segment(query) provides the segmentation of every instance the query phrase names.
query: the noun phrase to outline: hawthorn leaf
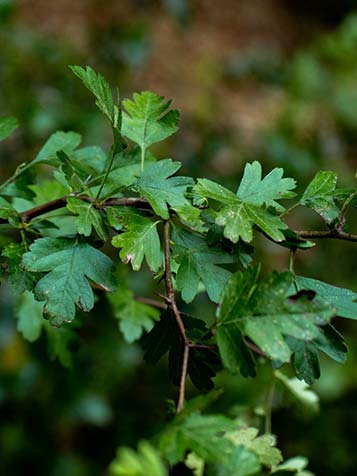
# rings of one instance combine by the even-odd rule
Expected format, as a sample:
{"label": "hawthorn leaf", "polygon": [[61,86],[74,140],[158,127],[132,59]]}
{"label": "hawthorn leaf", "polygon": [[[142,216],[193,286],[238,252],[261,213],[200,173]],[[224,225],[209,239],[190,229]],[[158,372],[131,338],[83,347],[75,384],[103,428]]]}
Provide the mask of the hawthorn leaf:
{"label": "hawthorn leaf", "polygon": [[59,326],[64,322],[71,322],[75,316],[75,305],[87,312],[92,309],[94,302],[93,292],[89,282],[91,280],[106,291],[112,291],[116,288],[112,273],[112,261],[104,254],[87,243],[82,242],[77,238],[39,238],[30,247],[30,251],[23,255],[22,265],[27,271],[46,274],[39,279],[35,288],[35,296],[38,301],[45,301],[44,313],[50,320],[53,325]]}
{"label": "hawthorn leaf", "polygon": [[283,178],[283,174],[284,172],[282,168],[275,168],[267,175],[262,180],[262,169],[261,164],[257,161],[254,162],[245,166],[244,173],[237,192],[237,197],[244,202],[260,206],[264,204],[268,207],[273,207],[278,211],[282,211],[286,210],[275,200],[290,198],[293,198],[296,194],[292,191],[296,186],[295,180],[291,178]]}
{"label": "hawthorn leaf", "polygon": [[75,223],[77,232],[85,236],[91,236],[93,227],[98,236],[102,241],[106,241],[108,236],[107,231],[104,224],[101,212],[95,208],[93,204],[84,201],[78,198],[74,197],[67,197],[67,209],[71,212],[77,215]]}
{"label": "hawthorn leaf", "polygon": [[[285,240],[283,230],[287,229],[287,225],[277,216],[267,210],[266,205],[281,211],[282,208],[275,200],[286,197],[288,193],[287,189],[295,186],[294,181],[286,183],[280,178],[278,182],[277,178],[280,174],[273,174],[273,181],[275,188],[271,191],[264,189],[259,193],[259,188],[256,184],[256,192],[250,195],[247,188],[251,180],[250,177],[251,172],[248,172],[248,179],[243,181],[243,188],[238,190],[240,197],[224,187],[207,179],[198,179],[197,183],[194,188],[194,191],[204,197],[212,199],[222,204],[221,208],[216,215],[216,224],[220,226],[224,227],[224,236],[236,244],[240,238],[246,242],[251,242],[253,238],[253,227],[256,226],[262,230],[266,235],[275,241],[279,242]],[[250,169],[247,167],[251,164],[246,165],[245,171],[250,171],[255,163],[253,163]],[[259,184],[259,174],[254,180]],[[278,184],[282,181],[282,185]]]}
{"label": "hawthorn leaf", "polygon": [[340,211],[334,200],[334,196],[337,182],[337,173],[330,171],[319,171],[307,187],[300,201],[301,204],[313,209],[317,213],[328,223],[330,223],[339,217]]}
{"label": "hawthorn leaf", "polygon": [[343,364],[346,360],[346,354],[348,350],[344,339],[340,333],[330,324],[321,327],[320,332],[317,338],[315,338],[313,342],[317,349],[324,353],[337,362]]}
{"label": "hawthorn leaf", "polygon": [[15,243],[11,242],[2,249],[1,256],[5,257],[5,262],[7,266],[8,279],[8,283],[13,290],[17,293],[20,294],[27,290],[32,290],[37,277],[32,273],[27,271],[21,268],[22,257],[26,250],[24,245],[19,243]]}
{"label": "hawthorn leaf", "polygon": [[281,473],[285,474],[288,473],[293,473],[297,476],[314,476],[314,474],[309,471],[305,470],[308,464],[308,460],[304,457],[299,456],[290,458],[283,463],[272,469],[272,474]]}
{"label": "hawthorn leaf", "polygon": [[317,394],[304,382],[294,377],[293,378],[289,378],[285,375],[279,371],[275,371],[274,374],[276,378],[280,381],[295,399],[305,407],[311,411],[317,412],[319,408],[319,398]]}
{"label": "hawthorn leaf", "polygon": [[17,330],[22,334],[24,338],[30,342],[36,341],[40,336],[45,322],[42,315],[44,303],[35,300],[33,293],[29,291],[25,291],[20,297],[17,303],[15,311],[18,320],[17,325]]}
{"label": "hawthorn leaf", "polygon": [[320,378],[320,368],[317,349],[314,342],[308,342],[288,336],[286,339],[290,348],[294,354],[293,365],[296,373],[296,377],[300,380],[304,380],[308,385],[312,385],[316,379]]}
{"label": "hawthorn leaf", "polygon": [[4,140],[11,135],[14,130],[18,128],[18,122],[16,118],[12,117],[8,116],[10,117],[1,117],[0,120],[0,141]]}
{"label": "hawthorn leaf", "polygon": [[142,335],[144,331],[150,332],[154,325],[155,321],[159,320],[160,313],[158,309],[143,303],[136,301],[132,292],[121,283],[115,293],[110,293],[108,296],[110,302],[113,308],[114,315],[119,322],[119,328],[127,342],[131,343],[139,339]]}
{"label": "hawthorn leaf", "polygon": [[279,449],[275,448],[276,441],[273,435],[269,434],[258,436],[259,432],[258,428],[248,427],[244,427],[232,433],[227,433],[227,438],[231,440],[237,446],[241,445],[248,449],[252,450],[258,457],[261,464],[269,467],[278,465],[282,460],[282,455]]}
{"label": "hawthorn leaf", "polygon": [[193,413],[184,419],[178,418],[165,429],[159,436],[159,442],[158,446],[160,451],[172,465],[184,459],[186,452],[193,452],[200,457],[206,462],[220,465],[220,472],[216,474],[227,476],[231,474],[242,476],[253,474],[259,471],[260,465],[257,457],[251,450],[247,449],[243,446],[236,446],[230,439],[226,437],[227,433],[236,431],[240,428],[237,423],[222,415],[201,415],[197,413]]}
{"label": "hawthorn leaf", "polygon": [[153,272],[157,272],[162,265],[162,256],[160,238],[157,229],[158,221],[153,221],[133,211],[129,213],[124,213],[119,214],[119,221],[127,231],[116,236],[111,240],[114,247],[121,248],[120,255],[121,260],[126,263],[130,262],[134,271],[138,271],[140,268],[145,257],[149,267]]}
{"label": "hawthorn leaf", "polygon": [[248,337],[265,353],[273,360],[284,362],[289,362],[292,353],[284,336],[291,336],[306,341],[311,341],[319,335],[319,329],[321,325],[325,325],[334,314],[334,309],[326,303],[318,300],[310,300],[304,296],[291,296],[290,290],[294,277],[291,272],[271,272],[262,282],[256,283],[259,270],[257,266],[248,270],[244,273],[240,272],[234,274],[227,283],[222,294],[220,306],[218,307],[217,326],[237,325],[243,334]]}
{"label": "hawthorn leaf", "polygon": [[169,219],[169,213],[167,204],[177,212],[179,216],[187,217],[188,210],[194,215],[198,217],[200,211],[193,207],[189,201],[184,195],[188,187],[193,185],[193,179],[188,177],[171,177],[181,166],[181,162],[174,162],[170,159],[165,159],[157,162],[146,167],[137,182],[137,187],[140,194],[147,199],[156,214],[165,219]]}
{"label": "hawthorn leaf", "polygon": [[141,441],[138,445],[138,451],[136,452],[130,448],[122,447],[118,449],[116,457],[109,467],[109,472],[111,476],[168,476],[167,470],[157,450],[149,443],[145,441]]}
{"label": "hawthorn leaf", "polygon": [[315,292],[318,298],[328,303],[336,309],[336,315],[344,318],[357,319],[357,294],[351,290],[339,287],[317,280],[300,276],[296,276],[295,282],[298,290],[311,290]]}
{"label": "hawthorn leaf", "polygon": [[216,333],[217,343],[222,361],[224,367],[228,369],[231,373],[235,374],[239,372],[245,377],[256,377],[255,362],[254,357],[244,341],[241,331],[237,325],[232,324],[227,326],[218,326]]}
{"label": "hawthorn leaf", "polygon": [[123,135],[140,146],[143,151],[152,144],[162,141],[174,133],[178,130],[179,110],[169,110],[171,100],[167,101],[163,97],[148,91],[133,94],[133,101],[128,99],[122,102],[124,108],[121,131]]}
{"label": "hawthorn leaf", "polygon": [[178,264],[178,268],[176,274],[176,283],[177,289],[181,291],[182,298],[186,302],[190,302],[194,299],[198,292],[200,283],[202,282],[210,298],[214,302],[218,302],[224,286],[232,273],[227,270],[216,265],[221,264],[226,264],[234,262],[235,258],[227,253],[220,246],[209,247],[204,239],[198,235],[180,228],[174,228],[171,239],[173,243],[172,245],[173,257]]}
{"label": "hawthorn leaf", "polygon": [[81,142],[81,138],[80,134],[70,131],[69,132],[57,131],[50,136],[31,164],[42,163],[47,163],[51,165],[57,165],[59,161],[57,154],[57,152],[62,151],[69,155],[74,151]]}

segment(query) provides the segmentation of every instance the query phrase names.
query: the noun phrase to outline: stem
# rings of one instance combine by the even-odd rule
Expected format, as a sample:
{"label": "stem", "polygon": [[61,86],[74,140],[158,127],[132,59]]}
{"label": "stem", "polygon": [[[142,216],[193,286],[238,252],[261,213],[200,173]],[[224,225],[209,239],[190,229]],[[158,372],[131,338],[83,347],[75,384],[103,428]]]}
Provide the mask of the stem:
{"label": "stem", "polygon": [[106,181],[110,172],[114,161],[115,155],[115,150],[114,146],[113,146],[110,151],[109,162],[104,176],[96,196],[95,198],[95,202],[99,201],[99,198]]}
{"label": "stem", "polygon": [[357,195],[357,191],[356,191],[350,195],[347,199],[343,205],[339,218],[338,225],[337,223],[336,229],[341,232],[344,224],[345,218],[345,214],[347,210],[348,205],[349,205],[353,198]]}
{"label": "stem", "polygon": [[314,239],[325,239],[323,238],[337,239],[347,241],[357,242],[357,234],[347,233],[338,229],[323,231],[295,231],[299,236],[303,238]]}
{"label": "stem", "polygon": [[272,406],[274,397],[275,387],[275,382],[273,381],[269,389],[268,389],[265,407],[265,434],[271,434],[272,428]]}
{"label": "stem", "polygon": [[166,220],[164,227],[165,273],[166,295],[166,301],[172,310],[183,341],[184,346],[180,381],[178,402],[177,403],[177,412],[182,411],[185,397],[186,381],[189,354],[190,342],[186,334],[186,330],[175,300],[175,297],[172,279],[171,266],[170,241],[170,222]]}
{"label": "stem", "polygon": [[179,396],[177,404],[177,413],[181,412],[183,410],[184,404],[185,394],[186,378],[188,365],[189,353],[189,347],[190,346],[186,345],[184,347],[181,373],[180,384],[179,392]]}

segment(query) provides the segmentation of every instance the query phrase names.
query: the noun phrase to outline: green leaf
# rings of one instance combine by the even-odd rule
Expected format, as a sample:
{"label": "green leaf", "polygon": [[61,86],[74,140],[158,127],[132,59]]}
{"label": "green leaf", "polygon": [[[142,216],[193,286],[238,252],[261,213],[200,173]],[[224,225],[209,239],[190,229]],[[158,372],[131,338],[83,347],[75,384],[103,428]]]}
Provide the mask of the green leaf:
{"label": "green leaf", "polygon": [[275,448],[276,441],[273,435],[266,434],[258,436],[259,431],[257,428],[247,427],[228,434],[227,437],[237,446],[241,445],[248,449],[253,451],[258,457],[261,464],[268,467],[278,465],[282,460],[281,451]]}
{"label": "green leaf", "polygon": [[318,336],[313,342],[317,349],[324,353],[337,362],[343,364],[346,360],[346,354],[348,350],[343,337],[336,330],[331,324],[322,327]]}
{"label": "green leaf", "polygon": [[328,223],[330,223],[339,217],[340,211],[339,207],[335,204],[334,197],[337,181],[337,175],[335,172],[327,171],[319,171],[315,176],[306,189],[300,201],[301,204],[313,209],[315,211]]}
{"label": "green leaf", "polygon": [[294,277],[290,272],[271,272],[262,282],[256,283],[259,269],[255,267],[247,270],[245,273],[239,272],[232,276],[225,287],[218,310],[217,321],[217,327],[235,325],[239,327],[243,335],[247,336],[264,352],[273,360],[284,362],[289,362],[292,352],[286,341],[285,336],[291,336],[306,341],[311,341],[319,335],[320,326],[326,324],[334,314],[334,309],[327,304],[318,300],[308,300],[304,295],[291,296],[290,290]]}
{"label": "green leaf", "polygon": [[153,221],[145,217],[134,211],[128,212],[121,212],[119,222],[124,226],[127,231],[116,236],[111,240],[114,247],[121,248],[120,257],[124,263],[131,263],[133,270],[138,271],[142,264],[143,258],[145,257],[149,267],[153,272],[157,272],[162,267],[162,256],[160,238],[157,229],[158,221]]}
{"label": "green leaf", "polygon": [[16,118],[14,117],[3,117],[1,118],[0,119],[0,141],[4,140],[11,135],[13,131],[17,128],[18,128],[18,123]]}
{"label": "green leaf", "polygon": [[96,98],[96,105],[109,120],[112,126],[115,140],[116,151],[122,150],[125,144],[122,139],[120,131],[121,125],[121,110],[114,102],[110,87],[104,77],[100,74],[95,72],[91,67],[87,66],[86,69],[80,66],[74,65],[69,67],[72,71],[83,83],[87,88]]}
{"label": "green leaf", "polygon": [[282,168],[275,168],[267,175],[262,180],[262,168],[260,163],[256,161],[245,166],[243,177],[237,192],[237,197],[244,202],[259,206],[264,204],[268,207],[273,207],[278,211],[282,211],[286,210],[275,200],[290,198],[294,197],[296,194],[290,191],[296,187],[295,179],[289,178],[282,178],[284,172]]}
{"label": "green leaf", "polygon": [[132,292],[121,283],[115,293],[112,293],[108,295],[109,300],[112,305],[115,317],[119,320],[119,327],[126,341],[130,343],[141,338],[143,331],[150,332],[154,325],[154,322],[159,320],[160,312],[153,307],[135,300]]}
{"label": "green leaf", "polygon": [[128,100],[123,101],[123,106],[127,112],[123,112],[122,129],[122,134],[137,144],[144,150],[152,144],[162,141],[174,133],[178,130],[179,110],[169,110],[171,100],[165,102],[165,98],[148,91],[133,94],[134,101]]}
{"label": "green leaf", "polygon": [[25,291],[20,297],[17,303],[16,310],[16,316],[18,320],[17,326],[17,330],[22,334],[24,338],[30,342],[36,341],[40,336],[45,322],[42,315],[44,303],[39,302],[35,300],[33,293]]}
{"label": "green leaf", "polygon": [[319,399],[317,394],[304,382],[295,378],[289,378],[280,372],[276,370],[274,373],[276,377],[285,387],[296,400],[310,411],[317,412],[319,408]]}
{"label": "green leaf", "polygon": [[138,451],[136,452],[129,448],[122,447],[118,449],[115,460],[110,464],[109,471],[111,476],[167,476],[168,474],[167,470],[158,453],[155,448],[145,441],[141,441],[138,446]]}
{"label": "green leaf", "polygon": [[286,472],[293,473],[297,476],[315,476],[309,471],[304,471],[308,464],[308,460],[304,457],[298,456],[299,457],[294,457],[287,460],[272,470],[273,474],[282,472],[284,475]]}
{"label": "green leaf", "polygon": [[65,321],[69,322],[74,318],[76,305],[85,312],[91,310],[94,304],[94,298],[89,279],[106,291],[115,290],[115,285],[112,275],[112,260],[98,250],[76,238],[42,238],[35,241],[30,247],[30,251],[23,255],[23,265],[26,270],[37,273],[46,273],[38,282],[35,288],[36,299],[46,301],[44,313],[50,320],[53,325],[59,326]]}
{"label": "green leaf", "polygon": [[45,322],[44,326],[46,331],[48,344],[48,350],[51,360],[58,359],[62,366],[68,368],[72,366],[73,353],[70,349],[72,344],[76,340],[76,336],[73,331],[65,327],[58,328],[54,327],[49,323]]}
{"label": "green leaf", "polygon": [[239,238],[247,242],[253,241],[253,227],[257,226],[271,239],[278,242],[286,240],[283,233],[287,226],[280,218],[269,211],[268,206],[278,211],[284,210],[282,206],[275,201],[284,198],[292,197],[291,189],[295,187],[295,182],[291,179],[282,179],[282,169],[275,169],[261,181],[261,166],[257,161],[246,165],[243,178],[236,195],[229,190],[207,179],[198,179],[193,191],[204,197],[212,199],[223,205],[216,215],[216,224],[224,227],[224,236],[234,243],[238,242]]}
{"label": "green leaf", "polygon": [[62,151],[70,155],[74,150],[80,144],[81,140],[81,136],[77,133],[70,131],[68,132],[58,131],[51,135],[35,158],[32,162],[32,164],[41,163],[47,163],[51,165],[56,165],[60,162],[57,156],[57,152]]}
{"label": "green leaf", "polygon": [[321,281],[305,277],[297,276],[295,282],[298,290],[311,290],[315,292],[318,298],[328,303],[334,307],[338,316],[351,319],[357,319],[357,293],[354,292],[348,289],[337,287]]}
{"label": "green leaf", "polygon": [[218,264],[225,264],[234,262],[234,257],[223,251],[221,247],[209,247],[204,239],[198,235],[187,231],[181,228],[174,228],[171,239],[173,243],[172,245],[173,257],[178,264],[178,268],[176,274],[176,283],[177,289],[181,291],[182,297],[185,302],[190,302],[194,299],[198,292],[200,283],[202,282],[210,298],[214,302],[218,302],[224,286],[232,273],[227,270],[216,265]]}
{"label": "green leaf", "polygon": [[255,361],[251,352],[245,343],[241,331],[237,325],[232,324],[227,326],[219,326],[216,332],[217,343],[222,361],[224,367],[234,374],[240,372],[245,377],[249,376],[254,377],[256,376]]}
{"label": "green leaf", "polygon": [[22,333],[25,339],[31,342],[36,341],[40,336],[43,328],[46,332],[48,346],[48,350],[51,360],[58,359],[61,364],[65,367],[70,367],[72,362],[72,353],[69,347],[75,339],[74,333],[69,329],[63,327],[59,328],[52,327],[50,323],[43,318],[43,310],[44,302],[40,302],[36,300],[32,292],[26,291],[21,295],[16,307],[16,316],[18,320],[17,327],[18,331]]}
{"label": "green leaf", "polygon": [[5,262],[7,266],[8,279],[8,283],[13,290],[17,293],[20,294],[27,290],[32,290],[34,283],[36,279],[35,275],[29,272],[22,269],[21,266],[22,257],[26,250],[24,245],[19,243],[10,243],[4,247],[1,254],[5,258]]}
{"label": "green leaf", "polygon": [[101,212],[95,208],[93,204],[84,201],[78,198],[73,197],[69,197],[67,200],[67,209],[71,212],[77,215],[76,222],[76,229],[79,234],[83,234],[85,236],[91,236],[93,227],[98,236],[102,241],[106,241],[108,236],[107,231],[104,224]]}
{"label": "green leaf", "polygon": [[168,460],[171,465],[183,460],[187,451],[193,452],[200,457],[206,462],[211,463],[220,467],[218,474],[226,476],[232,475],[243,476],[253,474],[259,471],[260,465],[257,456],[250,450],[242,446],[236,446],[230,439],[226,437],[227,433],[236,431],[239,427],[237,423],[221,415],[202,415],[194,413],[183,419],[178,418],[170,425],[166,429],[159,437],[159,450]]}
{"label": "green leaf", "polygon": [[187,218],[187,213],[190,213],[190,217],[194,216],[199,217],[199,210],[195,209],[184,195],[188,187],[193,185],[193,179],[186,177],[171,177],[181,166],[181,162],[174,162],[170,159],[164,159],[145,168],[141,176],[137,182],[137,187],[141,196],[148,200],[155,213],[164,219],[169,219],[168,203],[184,220]]}
{"label": "green leaf", "polygon": [[304,380],[308,385],[312,385],[316,379],[320,378],[320,369],[318,357],[318,353],[314,341],[310,342],[306,342],[292,337],[288,337],[287,342],[290,348],[294,354],[293,365],[295,369],[297,378],[300,380]]}

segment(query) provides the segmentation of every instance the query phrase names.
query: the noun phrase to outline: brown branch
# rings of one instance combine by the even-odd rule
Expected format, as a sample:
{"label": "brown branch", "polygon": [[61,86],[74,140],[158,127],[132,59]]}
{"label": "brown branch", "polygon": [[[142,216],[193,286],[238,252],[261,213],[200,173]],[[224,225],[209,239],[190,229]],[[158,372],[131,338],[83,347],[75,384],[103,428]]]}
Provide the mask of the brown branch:
{"label": "brown branch", "polygon": [[173,285],[171,269],[170,237],[170,222],[166,220],[164,227],[165,276],[166,292],[166,300],[172,310],[183,341],[184,347],[180,382],[178,403],[177,404],[177,412],[180,412],[183,408],[185,396],[186,379],[188,364],[190,342],[187,337],[185,327],[175,300],[175,295]]}
{"label": "brown branch", "polygon": [[257,346],[253,343],[246,339],[244,339],[245,344],[254,352],[259,355],[267,359],[268,359],[267,353],[266,355],[258,346]]}
{"label": "brown branch", "polygon": [[142,297],[136,297],[135,300],[144,304],[146,304],[155,307],[159,309],[165,310],[167,309],[167,305],[164,303],[150,298]]}
{"label": "brown branch", "polygon": [[346,241],[357,242],[357,234],[348,233],[338,229],[332,230],[310,231],[295,231],[301,238],[314,239],[337,239]]}
{"label": "brown branch", "polygon": [[[88,202],[94,202],[93,198],[86,196],[78,196],[76,192],[45,203],[20,213],[19,215],[23,222],[27,223],[37,217],[65,207],[67,203],[67,198],[77,196],[78,199]],[[110,198],[101,203],[94,203],[95,208],[100,209],[110,206],[130,206],[138,208],[147,209],[151,210],[150,204],[144,199],[137,197],[123,197],[119,198],[113,197],[115,198]],[[9,220],[0,218],[0,224],[7,224]]]}

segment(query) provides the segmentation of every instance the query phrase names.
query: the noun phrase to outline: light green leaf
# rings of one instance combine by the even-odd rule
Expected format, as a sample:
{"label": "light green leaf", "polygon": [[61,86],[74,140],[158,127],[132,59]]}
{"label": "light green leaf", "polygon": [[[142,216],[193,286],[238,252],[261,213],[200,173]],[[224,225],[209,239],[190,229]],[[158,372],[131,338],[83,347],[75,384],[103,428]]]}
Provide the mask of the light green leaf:
{"label": "light green leaf", "polygon": [[237,446],[241,445],[248,449],[252,450],[258,457],[261,464],[265,466],[275,466],[282,461],[281,451],[276,448],[275,449],[276,441],[273,435],[269,434],[258,436],[259,432],[258,428],[246,427],[227,435],[227,438],[231,440]]}
{"label": "light green leaf", "polygon": [[327,171],[319,171],[315,176],[306,189],[300,201],[301,204],[313,209],[315,211],[328,223],[329,223],[338,218],[340,211],[339,207],[335,204],[334,197],[337,181],[337,175],[335,172]]}
{"label": "light green leaf", "polygon": [[260,468],[259,460],[255,453],[241,445],[237,446],[228,438],[226,437],[227,433],[236,431],[239,427],[237,423],[221,415],[202,415],[194,413],[183,419],[178,419],[166,428],[159,438],[159,448],[161,452],[168,460],[172,465],[183,460],[187,451],[193,452],[207,463],[209,463],[219,467],[217,474],[224,476],[228,476],[233,474],[239,476],[246,476],[257,473]]}
{"label": "light green leaf", "polygon": [[40,336],[45,322],[42,315],[44,303],[35,300],[33,293],[29,291],[25,291],[20,297],[17,303],[16,310],[16,316],[18,320],[17,329],[24,337],[24,338],[30,342],[36,341]]}
{"label": "light green leaf", "polygon": [[247,336],[264,352],[272,359],[282,362],[289,362],[292,352],[286,341],[285,336],[291,336],[306,341],[310,341],[319,336],[319,326],[326,324],[334,314],[334,310],[326,303],[316,300],[310,301],[304,296],[290,297],[290,290],[294,277],[290,272],[271,272],[260,284],[256,283],[258,268],[253,268],[243,273],[239,272],[234,274],[227,283],[223,292],[220,305],[218,309],[217,326],[237,325],[243,334]]}
{"label": "light green leaf", "polygon": [[82,66],[73,65],[69,67],[72,71],[83,83],[87,88],[96,98],[96,105],[107,117],[115,130],[120,128],[120,111],[117,105],[114,103],[112,94],[109,85],[105,79],[101,74],[95,72],[91,67],[87,66],[85,70]]}
{"label": "light green leaf", "polygon": [[351,290],[334,286],[324,282],[310,278],[299,276],[297,276],[295,282],[298,290],[311,290],[317,293],[317,297],[334,307],[338,316],[351,319],[357,319],[357,294]]}
{"label": "light green leaf", "polygon": [[[197,183],[194,188],[195,192],[204,197],[213,199],[223,204],[216,216],[216,224],[224,227],[224,236],[235,244],[240,238],[246,242],[252,241],[253,237],[253,227],[256,226],[272,239],[277,242],[286,240],[282,231],[287,228],[286,224],[280,218],[266,209],[265,206],[270,206],[282,211],[282,207],[274,200],[287,197],[289,188],[294,188],[295,184],[291,179],[281,179],[281,169],[275,169],[268,175],[269,179],[259,194],[259,188],[261,172],[260,165],[253,165],[259,163],[255,162],[251,165],[248,163],[245,169],[245,177],[242,182],[243,186],[238,189],[238,196],[229,190],[207,179],[198,179]],[[252,192],[250,195],[248,185],[252,185]],[[251,176],[254,172],[254,178]],[[251,183],[253,179],[253,185]]]}
{"label": "light green leaf", "polygon": [[295,193],[291,192],[296,186],[295,180],[290,178],[282,178],[284,172],[282,168],[275,168],[267,175],[262,180],[262,168],[260,163],[256,161],[245,166],[243,177],[237,192],[237,196],[244,202],[260,206],[264,204],[268,207],[272,207],[279,211],[284,211],[284,209],[276,200],[295,197]]}
{"label": "light green leaf", "polygon": [[51,135],[33,161],[32,164],[41,163],[47,163],[53,165],[59,164],[59,160],[57,156],[57,152],[62,151],[70,155],[74,150],[80,144],[81,140],[81,136],[77,133],[69,131],[69,132],[58,131]]}
{"label": "light green leaf", "polygon": [[112,240],[113,247],[122,248],[120,252],[120,257],[124,263],[130,262],[134,271],[138,271],[142,264],[144,256],[149,266],[152,271],[157,272],[162,265],[162,256],[160,238],[157,229],[158,221],[153,221],[145,217],[134,211],[121,213],[119,224],[120,222],[127,231],[116,236]]}
{"label": "light green leaf", "polygon": [[65,367],[70,367],[72,362],[72,353],[69,348],[70,344],[75,340],[75,335],[71,330],[63,327],[59,328],[52,327],[50,323],[43,318],[43,312],[44,302],[40,302],[36,300],[32,292],[26,291],[21,295],[15,310],[18,321],[17,328],[29,342],[34,342],[39,338],[43,328],[46,332],[47,338],[48,350],[51,360],[58,359],[61,364]]}
{"label": "light green leaf", "polygon": [[304,457],[298,456],[289,459],[272,470],[273,474],[281,472],[285,473],[286,472],[291,472],[298,476],[314,476],[314,474],[309,471],[304,471],[308,464],[308,460]]}
{"label": "light green leaf", "polygon": [[18,127],[18,123],[16,118],[14,117],[4,117],[0,118],[0,141],[4,140],[11,135],[14,130]]}
{"label": "light green leaf", "polygon": [[282,382],[285,387],[295,399],[309,410],[314,412],[318,411],[319,407],[319,398],[317,394],[304,382],[295,378],[289,378],[283,374],[279,371],[275,371],[274,373],[277,379]]}
{"label": "light green leaf", "polygon": [[76,219],[76,228],[78,233],[89,237],[92,233],[92,227],[95,230],[101,240],[106,241],[108,236],[103,220],[102,216],[100,211],[95,208],[93,204],[84,201],[78,198],[73,197],[69,197],[67,200],[67,209],[76,215],[78,215]]}
{"label": "light green leaf", "polygon": [[69,322],[74,318],[76,305],[84,311],[90,311],[94,304],[93,292],[88,280],[92,281],[108,292],[115,289],[115,284],[112,275],[112,261],[105,255],[98,250],[76,238],[42,238],[35,241],[30,247],[30,251],[23,255],[23,265],[26,270],[37,273],[46,273],[38,282],[35,288],[36,299],[46,301],[44,312],[53,325],[59,326],[65,321]]}
{"label": "light green leaf", "polygon": [[172,235],[172,246],[173,256],[178,265],[176,276],[176,283],[177,289],[181,291],[182,297],[185,302],[190,302],[194,299],[198,292],[200,283],[202,282],[210,298],[214,302],[218,302],[224,286],[232,273],[227,270],[216,265],[221,264],[233,263],[235,257],[223,251],[221,247],[217,246],[213,247],[208,247],[206,241],[198,235],[189,232],[181,228],[174,228]]}
{"label": "light green leaf", "polygon": [[178,130],[179,110],[169,110],[171,100],[167,101],[162,97],[148,91],[133,94],[134,101],[128,100],[123,101],[123,106],[127,112],[123,112],[122,129],[122,134],[140,146],[142,150],[157,142],[164,140]]}
{"label": "light green leaf", "polygon": [[109,300],[112,305],[115,317],[119,322],[119,328],[127,342],[131,343],[140,338],[144,331],[148,332],[152,329],[154,322],[159,320],[160,314],[159,310],[146,304],[136,301],[132,292],[122,284],[120,284],[116,292],[108,295]]}
{"label": "light green leaf", "polygon": [[139,443],[137,452],[129,448],[123,447],[119,448],[115,460],[110,464],[109,471],[111,476],[168,476],[167,470],[164,464],[155,448],[145,441]]}
{"label": "light green leaf", "polygon": [[165,159],[146,167],[140,178],[137,180],[137,187],[141,195],[148,200],[156,214],[165,219],[169,219],[168,203],[184,220],[187,216],[187,209],[192,210],[192,214],[199,214],[199,210],[196,210],[185,196],[185,192],[189,186],[193,185],[193,179],[186,177],[171,177],[181,166],[181,162],[174,162],[170,159]]}

